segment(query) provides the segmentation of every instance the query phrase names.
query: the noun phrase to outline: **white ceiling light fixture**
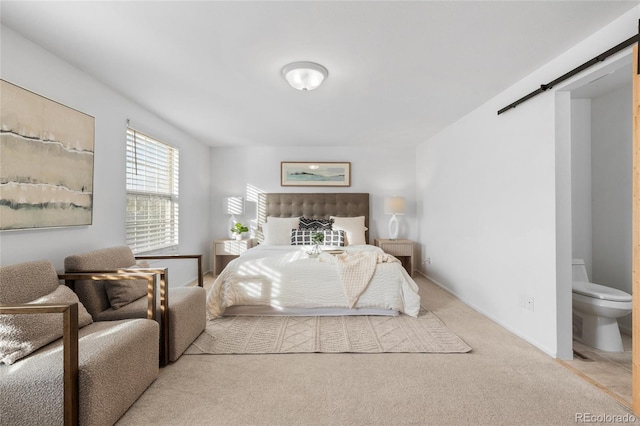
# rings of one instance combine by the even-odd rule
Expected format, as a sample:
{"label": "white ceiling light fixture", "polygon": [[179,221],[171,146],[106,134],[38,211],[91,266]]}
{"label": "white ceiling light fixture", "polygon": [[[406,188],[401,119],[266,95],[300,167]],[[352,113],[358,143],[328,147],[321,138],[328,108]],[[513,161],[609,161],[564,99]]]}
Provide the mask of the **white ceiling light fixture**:
{"label": "white ceiling light fixture", "polygon": [[327,78],[328,72],[326,68],[316,63],[303,61],[287,64],[282,70],[282,74],[283,76],[293,88],[303,91],[308,91],[313,90],[320,86],[323,81]]}

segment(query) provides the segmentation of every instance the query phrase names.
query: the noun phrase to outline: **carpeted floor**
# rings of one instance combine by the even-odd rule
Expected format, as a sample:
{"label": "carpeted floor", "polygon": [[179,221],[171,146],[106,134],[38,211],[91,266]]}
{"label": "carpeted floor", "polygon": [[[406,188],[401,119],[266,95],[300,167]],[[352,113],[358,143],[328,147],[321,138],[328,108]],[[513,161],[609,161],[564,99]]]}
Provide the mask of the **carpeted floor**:
{"label": "carpeted floor", "polygon": [[432,313],[422,308],[417,319],[404,315],[394,317],[390,316],[277,316],[255,317],[250,316],[228,317],[221,317],[207,322],[207,328],[186,351],[185,355],[215,354],[317,353],[386,353],[417,352],[440,353],[464,353],[472,349],[454,334]]}
{"label": "carpeted floor", "polygon": [[421,277],[416,277],[424,306],[439,317],[448,328],[472,347],[473,351],[463,354],[405,353],[360,354],[348,353],[331,354],[321,353],[292,354],[183,356],[176,362],[163,369],[159,378],[121,419],[119,425],[486,425],[572,425],[601,417],[604,423],[634,419],[629,411],[608,395],[567,370],[545,354],[455,299],[448,293]]}

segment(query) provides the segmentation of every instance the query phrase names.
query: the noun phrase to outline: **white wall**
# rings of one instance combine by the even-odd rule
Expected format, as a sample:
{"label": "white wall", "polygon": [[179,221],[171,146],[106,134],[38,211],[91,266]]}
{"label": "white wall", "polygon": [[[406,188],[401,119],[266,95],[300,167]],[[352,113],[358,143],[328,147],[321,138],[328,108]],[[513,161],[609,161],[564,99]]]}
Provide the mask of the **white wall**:
{"label": "white wall", "polygon": [[[180,253],[204,253],[207,257],[204,264],[208,265],[210,201],[209,147],[205,146],[86,74],[24,38],[9,28],[2,26],[1,70],[3,79],[95,117],[95,151],[93,225],[87,226],[0,232],[0,264],[5,265],[26,261],[45,259],[51,260],[59,271],[63,270],[63,258],[68,255],[125,243],[125,203],[126,199],[125,176],[125,139],[126,119],[130,119],[132,126],[180,149]],[[181,261],[171,264],[171,283],[175,285],[191,281],[196,275],[194,262]]]}
{"label": "white wall", "polygon": [[[598,283],[632,293],[632,132],[632,88],[630,84],[607,94],[593,99],[591,127],[592,137],[592,167],[593,247],[592,281]],[[621,325],[629,331],[631,328],[631,316],[620,319]]]}
{"label": "white wall", "polygon": [[[406,196],[406,215],[400,217],[400,238],[407,238],[416,240],[418,236],[416,214],[416,190],[415,181],[416,171],[415,148],[359,147],[260,147],[258,148],[211,148],[211,161],[212,184],[211,193],[211,227],[214,238],[225,238],[227,234],[227,222],[230,217],[223,212],[223,198],[229,196],[242,196],[253,202],[247,203],[244,216],[237,219],[246,222],[257,217],[255,202],[257,192],[370,192],[370,240],[388,237],[387,225],[390,217],[383,214],[384,197],[392,195]],[[351,187],[280,187],[280,161],[310,161],[351,162]]]}
{"label": "white wall", "polygon": [[591,158],[591,99],[572,99],[571,104],[571,116],[572,120],[571,129],[571,166],[572,186],[571,190],[572,200],[572,254],[574,258],[584,259],[588,274],[591,278],[592,254],[592,209]]}
{"label": "white wall", "polygon": [[[571,358],[571,322],[570,229],[570,203],[555,195],[570,194],[570,132],[570,100],[556,103],[558,86],[499,116],[497,110],[637,33],[638,6],[600,31],[522,80],[418,147],[417,154],[417,197],[423,204],[418,209],[420,217],[420,238],[424,252],[433,262],[422,270],[461,299],[553,357]],[[525,296],[534,297],[534,311],[526,310],[522,303]],[[561,104],[564,111],[555,110]]]}

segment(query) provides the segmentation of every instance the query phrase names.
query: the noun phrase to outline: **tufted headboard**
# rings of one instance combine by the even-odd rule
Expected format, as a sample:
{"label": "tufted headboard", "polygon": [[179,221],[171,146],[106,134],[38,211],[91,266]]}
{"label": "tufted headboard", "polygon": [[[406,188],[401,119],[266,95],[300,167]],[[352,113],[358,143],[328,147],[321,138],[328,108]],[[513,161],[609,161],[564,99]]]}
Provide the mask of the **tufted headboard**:
{"label": "tufted headboard", "polygon": [[[364,216],[365,226],[369,229],[369,193],[260,193],[258,197],[258,229],[266,221],[267,216],[284,217],[292,217],[303,216],[313,218],[328,218],[329,216],[348,217]],[[368,229],[365,233],[365,240],[369,242]]]}

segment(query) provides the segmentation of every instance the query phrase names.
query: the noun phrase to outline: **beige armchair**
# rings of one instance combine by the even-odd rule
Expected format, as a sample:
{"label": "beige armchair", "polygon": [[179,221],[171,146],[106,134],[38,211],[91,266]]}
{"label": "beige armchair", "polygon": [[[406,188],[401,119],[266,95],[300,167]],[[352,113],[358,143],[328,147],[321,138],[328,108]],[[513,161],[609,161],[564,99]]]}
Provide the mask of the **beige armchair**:
{"label": "beige armchair", "polygon": [[[165,365],[170,361],[176,361],[188,347],[204,330],[206,323],[206,313],[205,309],[206,293],[203,287],[201,263],[201,255],[186,255],[134,256],[129,246],[117,246],[66,257],[65,262],[66,273],[79,272],[128,272],[141,271],[160,274],[159,294],[160,340],[160,365]],[[122,283],[78,280],[74,282],[69,279],[68,284],[77,293],[80,300],[86,307],[94,320],[102,321],[129,318],[142,318],[146,316],[147,300],[144,296],[144,286],[127,282]],[[167,268],[148,268],[147,260],[156,259],[198,259],[198,286],[169,288],[169,277]]]}
{"label": "beige armchair", "polygon": [[[159,327],[156,321],[145,319],[103,322],[94,322],[75,294],[59,282],[59,277],[51,263],[47,260],[0,267],[0,418],[3,424],[37,425],[48,424],[113,425],[158,376],[159,339]],[[153,295],[156,275],[149,273],[132,273],[117,276],[113,274],[101,276],[82,274],[83,279],[102,279],[145,280]],[[79,278],[75,275],[60,278]]]}

